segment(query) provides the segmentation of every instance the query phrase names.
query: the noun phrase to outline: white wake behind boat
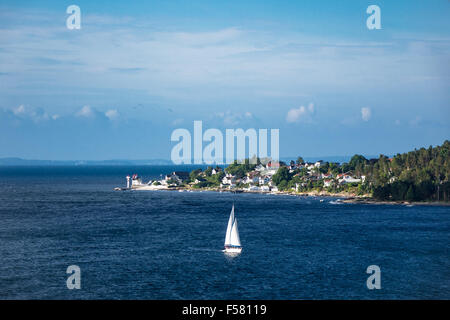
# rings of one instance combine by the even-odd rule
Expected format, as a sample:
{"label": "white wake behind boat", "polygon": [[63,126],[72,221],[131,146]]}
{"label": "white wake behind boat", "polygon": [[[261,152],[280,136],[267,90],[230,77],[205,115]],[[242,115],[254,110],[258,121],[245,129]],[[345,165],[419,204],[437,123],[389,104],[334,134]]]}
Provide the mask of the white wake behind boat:
{"label": "white wake behind boat", "polygon": [[237,221],[234,215],[234,204],[233,204],[228,223],[225,240],[225,248],[223,252],[231,254],[237,254],[241,253],[242,249],[238,230]]}

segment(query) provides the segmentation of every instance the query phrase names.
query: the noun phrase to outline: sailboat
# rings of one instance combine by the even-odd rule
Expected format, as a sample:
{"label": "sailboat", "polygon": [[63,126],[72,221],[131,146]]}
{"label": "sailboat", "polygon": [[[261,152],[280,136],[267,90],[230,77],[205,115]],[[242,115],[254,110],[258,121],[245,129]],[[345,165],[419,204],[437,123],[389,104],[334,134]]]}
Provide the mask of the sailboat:
{"label": "sailboat", "polygon": [[241,253],[242,249],[238,230],[237,221],[234,215],[234,204],[233,204],[228,223],[225,240],[225,249],[222,251],[226,253],[237,254]]}

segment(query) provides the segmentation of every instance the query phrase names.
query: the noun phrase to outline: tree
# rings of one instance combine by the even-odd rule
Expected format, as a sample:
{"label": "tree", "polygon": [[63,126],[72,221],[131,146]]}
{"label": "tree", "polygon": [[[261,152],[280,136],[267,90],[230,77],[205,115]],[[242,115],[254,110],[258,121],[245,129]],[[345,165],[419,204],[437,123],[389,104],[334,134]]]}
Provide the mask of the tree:
{"label": "tree", "polygon": [[274,184],[278,186],[282,181],[286,181],[286,185],[287,184],[291,177],[289,171],[290,170],[286,167],[282,167],[278,169],[278,171],[272,176],[272,180]]}
{"label": "tree", "polygon": [[375,187],[373,191],[373,196],[375,199],[382,200],[388,200],[389,198],[390,190],[389,186],[377,186],[379,187]]}
{"label": "tree", "polygon": [[367,159],[363,156],[361,155],[355,154],[351,159],[349,163],[350,170],[355,170],[358,165],[363,166],[367,163]]}
{"label": "tree", "polygon": [[326,174],[327,172],[328,174],[329,168],[329,164],[328,162],[324,162],[319,168],[319,172],[322,173]]}
{"label": "tree", "polygon": [[413,185],[410,185],[406,194],[405,199],[409,201],[413,201],[415,199],[415,195]]}
{"label": "tree", "polygon": [[300,165],[305,163],[304,159],[300,156],[299,156],[296,161],[297,164]]}
{"label": "tree", "polygon": [[281,190],[286,190],[288,187],[288,182],[286,180],[282,180],[278,185],[277,183],[277,187]]}
{"label": "tree", "polygon": [[193,182],[194,182],[202,171],[201,169],[198,169],[191,171],[189,175],[190,181]]}
{"label": "tree", "polygon": [[206,176],[211,176],[212,174],[212,170],[214,169],[210,166],[209,165],[205,171]]}

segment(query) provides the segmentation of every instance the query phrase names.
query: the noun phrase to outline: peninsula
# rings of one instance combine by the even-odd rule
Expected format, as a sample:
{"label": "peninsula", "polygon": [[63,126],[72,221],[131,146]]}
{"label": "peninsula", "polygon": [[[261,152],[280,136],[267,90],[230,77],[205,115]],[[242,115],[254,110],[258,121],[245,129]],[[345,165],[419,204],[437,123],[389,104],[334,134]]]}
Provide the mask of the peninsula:
{"label": "peninsula", "polygon": [[175,171],[158,180],[152,180],[144,184],[139,176],[134,175],[128,188],[139,190],[175,190],[184,191],[199,190],[245,192],[324,196],[344,197],[346,202],[385,203],[412,203],[410,202],[448,204],[450,191],[450,143],[447,139],[441,146],[417,149],[408,153],[398,154],[391,158],[381,155],[377,158],[367,159],[361,155],[355,154],[348,163],[339,163],[320,161],[312,162],[306,162],[300,157],[287,163],[279,161],[275,162],[268,159],[246,159],[242,161],[235,161],[227,167],[209,167],[205,170],[197,169],[190,172]]}

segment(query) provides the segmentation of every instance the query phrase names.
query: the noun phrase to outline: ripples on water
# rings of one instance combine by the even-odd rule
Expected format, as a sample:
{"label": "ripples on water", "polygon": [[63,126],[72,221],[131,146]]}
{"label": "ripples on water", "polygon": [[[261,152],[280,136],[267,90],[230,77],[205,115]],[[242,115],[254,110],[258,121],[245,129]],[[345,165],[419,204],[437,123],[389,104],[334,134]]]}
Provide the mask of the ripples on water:
{"label": "ripples on water", "polygon": [[[313,299],[450,298],[450,260],[449,249],[450,223],[448,207],[344,204],[334,205],[336,199],[309,198],[285,196],[204,192],[135,191],[117,192],[112,189],[125,184],[124,175],[138,172],[148,179],[170,171],[174,168],[156,167],[64,167],[0,168],[0,298],[94,299]],[[234,200],[244,252],[236,258],[228,258],[221,252],[230,209]],[[73,264],[80,266],[82,274],[82,290],[66,289],[66,267]],[[372,264],[380,265],[382,290],[367,290],[365,269]]]}

